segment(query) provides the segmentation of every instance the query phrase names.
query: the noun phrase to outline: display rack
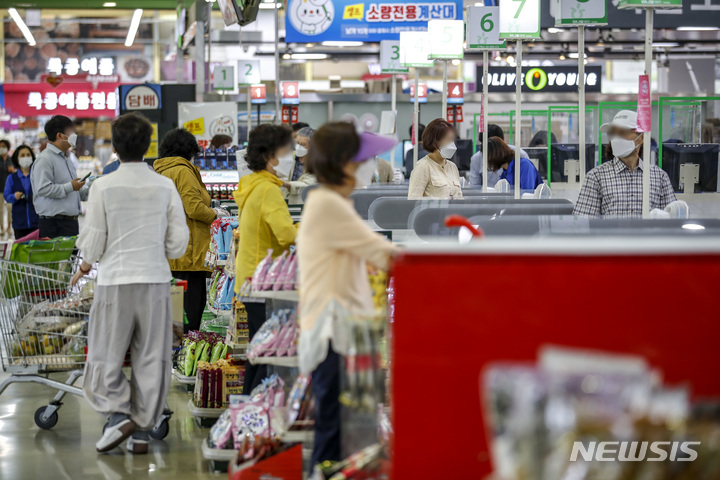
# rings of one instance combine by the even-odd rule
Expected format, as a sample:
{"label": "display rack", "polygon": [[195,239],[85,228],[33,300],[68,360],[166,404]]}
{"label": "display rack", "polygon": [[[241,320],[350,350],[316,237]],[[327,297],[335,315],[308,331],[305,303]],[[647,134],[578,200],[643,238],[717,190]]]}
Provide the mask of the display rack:
{"label": "display rack", "polygon": [[211,427],[215,423],[216,419],[220,417],[227,408],[204,408],[198,407],[194,404],[192,399],[188,399],[188,411],[195,419],[198,424],[202,427]]}
{"label": "display rack", "polygon": [[207,309],[214,314],[219,317],[227,318],[231,318],[232,314],[232,310],[223,310],[215,308],[209,305],[208,304]]}
{"label": "display rack", "polygon": [[299,361],[297,356],[292,357],[262,357],[250,358],[249,362],[255,365],[269,365],[281,367],[287,367],[294,368],[299,366]]}
{"label": "display rack", "polygon": [[251,297],[247,298],[256,298],[276,300],[296,302],[300,301],[299,300],[299,294],[297,290],[291,290],[285,291],[282,290],[278,291],[251,291]]}
{"label": "display rack", "polygon": [[181,374],[175,367],[172,371],[173,376],[180,385],[185,385],[188,391],[191,392],[194,390],[194,386],[196,382],[196,376],[186,376]]}

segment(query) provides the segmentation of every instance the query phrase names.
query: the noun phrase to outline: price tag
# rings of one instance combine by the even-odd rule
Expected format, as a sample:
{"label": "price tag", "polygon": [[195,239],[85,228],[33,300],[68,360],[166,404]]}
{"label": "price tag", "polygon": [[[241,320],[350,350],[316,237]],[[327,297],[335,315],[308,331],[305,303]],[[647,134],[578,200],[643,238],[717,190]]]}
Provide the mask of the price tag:
{"label": "price tag", "polygon": [[406,67],[433,67],[434,61],[428,58],[431,50],[431,43],[430,38],[427,32],[411,32],[400,32],[400,63]]}
{"label": "price tag", "polygon": [[287,105],[294,104],[299,104],[299,82],[281,82],[281,91],[282,103]]}
{"label": "price tag", "polygon": [[397,40],[384,40],[380,42],[380,57],[381,73],[406,73],[410,70],[400,63],[400,42]]}
{"label": "price tag", "polygon": [[468,7],[466,15],[467,21],[466,37],[466,42],[469,49],[502,49],[506,48],[506,42],[500,40],[499,7],[493,6],[482,6],[480,7]]}
{"label": "price tag", "polygon": [[607,25],[607,9],[606,0],[555,0],[555,10],[556,14],[555,21],[555,25]]}
{"label": "price tag", "polygon": [[266,104],[266,86],[263,84],[259,84],[257,85],[252,85],[250,88],[251,100],[251,104]]}
{"label": "price tag", "polygon": [[464,23],[462,20],[430,20],[428,23],[428,35],[432,40],[430,53],[428,58],[433,59],[462,59],[464,55],[463,41]]}
{"label": "price tag", "polygon": [[[427,85],[424,83],[418,83],[418,103],[427,103]],[[414,101],[415,95],[415,84],[411,82],[410,87],[410,95],[412,100]]]}
{"label": "price tag", "polygon": [[540,0],[499,0],[499,35],[500,39],[533,39],[540,38]]}
{"label": "price tag", "polygon": [[244,86],[256,84],[260,83],[261,80],[260,75],[260,68],[258,60],[240,60],[238,63],[239,68],[238,75],[238,85]]}
{"label": "price tag", "polygon": [[448,90],[447,95],[447,104],[464,104],[464,86],[463,82],[448,82],[447,86]]}
{"label": "price tag", "polygon": [[213,90],[234,90],[234,66],[216,66],[213,73]]}
{"label": "price tag", "polygon": [[[682,8],[682,0],[619,0],[618,9],[639,8],[647,7],[660,8]],[[709,0],[706,4],[710,4]]]}

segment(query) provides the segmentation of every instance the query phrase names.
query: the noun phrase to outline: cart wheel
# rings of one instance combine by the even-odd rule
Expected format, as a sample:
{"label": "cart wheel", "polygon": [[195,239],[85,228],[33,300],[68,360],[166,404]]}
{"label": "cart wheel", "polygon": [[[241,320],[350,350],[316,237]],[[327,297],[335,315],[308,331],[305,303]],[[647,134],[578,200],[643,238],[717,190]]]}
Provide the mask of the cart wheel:
{"label": "cart wheel", "polygon": [[157,440],[162,440],[168,435],[169,431],[169,420],[164,420],[156,427],[152,429],[149,433],[151,437]]}
{"label": "cart wheel", "polygon": [[36,424],[39,428],[47,430],[51,429],[55,426],[58,421],[58,415],[57,411],[54,411],[47,420],[43,420],[42,416],[48,406],[43,406],[36,410],[34,415],[34,419]]}

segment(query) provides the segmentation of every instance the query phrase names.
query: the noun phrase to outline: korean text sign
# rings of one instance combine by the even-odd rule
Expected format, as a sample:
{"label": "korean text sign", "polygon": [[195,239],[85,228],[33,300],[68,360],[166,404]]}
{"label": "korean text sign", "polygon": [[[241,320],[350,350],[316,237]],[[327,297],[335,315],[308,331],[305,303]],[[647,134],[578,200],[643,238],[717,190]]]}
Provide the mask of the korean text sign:
{"label": "korean text sign", "polygon": [[286,20],[286,42],[358,41],[378,42],[382,40],[398,40],[400,31],[426,31],[428,20],[462,20],[463,16],[462,0],[417,0],[405,2],[392,2],[353,0],[316,0],[311,2],[302,0],[288,0]]}
{"label": "korean text sign", "polygon": [[70,117],[114,117],[118,99],[116,93],[117,83],[98,83],[97,88],[93,88],[93,83],[64,83],[54,88],[46,83],[7,83],[2,87],[5,95],[5,106],[8,113],[30,117],[36,117],[42,115],[64,115]]}

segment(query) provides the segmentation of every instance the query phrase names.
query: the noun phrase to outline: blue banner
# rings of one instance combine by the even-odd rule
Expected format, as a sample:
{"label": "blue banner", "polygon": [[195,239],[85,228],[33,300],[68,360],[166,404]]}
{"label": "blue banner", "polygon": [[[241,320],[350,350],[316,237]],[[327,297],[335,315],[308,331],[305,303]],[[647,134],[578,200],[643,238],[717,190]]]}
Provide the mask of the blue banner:
{"label": "blue banner", "polygon": [[286,43],[314,43],[326,41],[354,41],[377,42],[384,40],[397,40],[401,31],[427,31],[427,21],[435,19],[463,19],[463,5],[461,0],[417,0],[399,3],[388,3],[376,1],[340,0],[288,0],[286,19]]}

